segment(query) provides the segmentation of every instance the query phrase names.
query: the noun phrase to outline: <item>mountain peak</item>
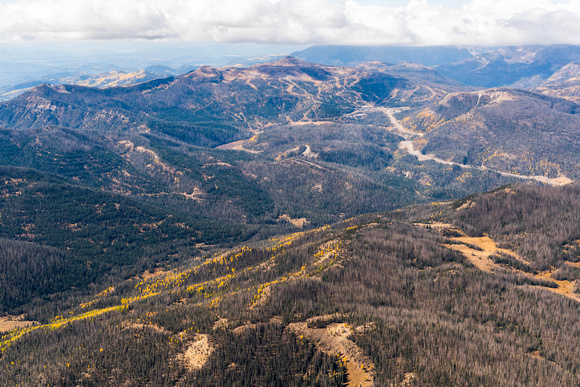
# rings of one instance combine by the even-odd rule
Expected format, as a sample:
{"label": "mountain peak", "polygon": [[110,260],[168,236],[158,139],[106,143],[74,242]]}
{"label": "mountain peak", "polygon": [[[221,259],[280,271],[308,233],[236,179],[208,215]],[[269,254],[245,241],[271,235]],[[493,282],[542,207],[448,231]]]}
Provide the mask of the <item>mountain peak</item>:
{"label": "mountain peak", "polygon": [[219,73],[219,71],[217,68],[210,66],[205,65],[201,66],[197,69],[192,72],[198,74],[210,75],[214,75]]}
{"label": "mountain peak", "polygon": [[291,56],[286,56],[276,61],[271,63],[271,65],[282,66],[291,66],[302,65],[305,63],[304,62],[295,58]]}

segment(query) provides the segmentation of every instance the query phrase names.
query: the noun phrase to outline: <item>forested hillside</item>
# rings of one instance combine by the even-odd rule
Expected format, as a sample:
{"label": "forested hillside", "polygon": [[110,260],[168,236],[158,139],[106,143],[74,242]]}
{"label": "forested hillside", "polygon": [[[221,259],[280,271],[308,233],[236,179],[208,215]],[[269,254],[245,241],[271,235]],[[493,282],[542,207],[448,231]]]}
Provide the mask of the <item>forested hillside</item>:
{"label": "forested hillside", "polygon": [[[414,385],[576,385],[579,365],[576,354],[578,295],[565,289],[576,281],[575,263],[578,259],[578,233],[574,228],[558,233],[568,223],[577,225],[580,188],[576,185],[559,188],[511,186],[451,203],[413,207],[401,211],[352,219],[339,224],[191,260],[187,266],[145,279],[134,278],[62,308],[57,317],[39,306],[26,316],[40,323],[2,337],[2,383],[77,385],[112,384],[199,385],[352,385],[353,381],[369,385],[401,384]],[[534,256],[529,244],[555,234],[554,243]],[[496,251],[489,251],[481,234],[501,244]],[[544,222],[558,214],[566,214],[562,221]],[[498,212],[503,212],[502,223],[495,221]]]}
{"label": "forested hillside", "polygon": [[424,154],[436,154],[440,158],[467,164],[526,175],[539,175],[554,177],[564,176],[574,180],[578,177],[578,133],[577,129],[580,125],[580,107],[571,101],[519,90],[503,89],[490,89],[485,91],[466,93],[450,94],[437,103],[414,113],[402,121],[405,126],[425,134],[417,143]]}
{"label": "forested hillside", "polygon": [[[179,138],[196,145],[208,145],[195,138],[181,138],[185,132],[214,132],[211,122],[222,128],[223,137],[210,138],[215,144],[231,141],[248,129],[259,128],[271,123],[288,123],[294,121],[324,119],[351,112],[363,103],[399,104],[403,101],[408,104],[422,102],[426,96],[436,97],[435,92],[397,75],[367,67],[354,68],[322,66],[286,58],[273,63],[256,65],[244,69],[232,68],[217,69],[205,66],[181,76],[155,80],[133,86],[99,89],[68,85],[60,86],[42,85],[0,106],[0,122],[9,127],[20,129],[32,127],[59,126],[70,128],[92,128],[102,130],[116,130],[131,129],[141,131],[148,129]],[[227,130],[228,125],[237,125],[239,128]],[[446,85],[439,85],[444,90]]]}

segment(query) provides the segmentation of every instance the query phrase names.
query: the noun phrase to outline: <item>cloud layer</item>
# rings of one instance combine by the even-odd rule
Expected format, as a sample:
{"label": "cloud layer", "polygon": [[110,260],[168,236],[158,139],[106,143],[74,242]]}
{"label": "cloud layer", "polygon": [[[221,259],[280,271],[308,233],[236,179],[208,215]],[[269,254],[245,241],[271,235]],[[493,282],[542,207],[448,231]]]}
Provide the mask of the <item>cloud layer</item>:
{"label": "cloud layer", "polygon": [[356,1],[306,0],[160,0],[18,0],[8,3],[0,2],[0,41],[45,40],[181,39],[193,41],[248,42],[283,44],[449,45],[488,45],[580,43],[580,1],[534,0],[474,0],[460,9],[448,8],[423,0],[410,0],[405,7],[388,7],[376,5],[363,5]]}

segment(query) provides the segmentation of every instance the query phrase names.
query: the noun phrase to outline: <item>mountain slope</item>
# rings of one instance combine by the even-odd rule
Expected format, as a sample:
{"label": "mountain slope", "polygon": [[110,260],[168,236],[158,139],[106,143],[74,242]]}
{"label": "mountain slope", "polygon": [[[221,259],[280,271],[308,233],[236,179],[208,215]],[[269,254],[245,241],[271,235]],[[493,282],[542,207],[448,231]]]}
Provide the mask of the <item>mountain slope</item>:
{"label": "mountain slope", "polygon": [[[204,67],[179,77],[152,81],[135,86],[102,90],[85,88],[78,86],[56,86],[42,85],[15,99],[0,105],[0,123],[11,128],[42,127],[48,125],[75,128],[93,128],[101,130],[119,129],[148,130],[174,133],[192,130],[202,122],[216,122],[248,128],[260,128],[269,124],[326,118],[348,113],[364,103],[397,104],[404,98],[406,103],[421,102],[423,94],[428,94],[421,85],[416,85],[403,78],[369,68],[337,68],[300,62],[292,58],[286,58],[270,64],[255,65],[245,69],[230,68],[220,69]],[[223,143],[242,135],[241,129],[235,129]]]}
{"label": "mountain slope", "polygon": [[443,64],[436,67],[437,71],[446,76],[465,84],[487,88],[510,85],[519,83],[523,86],[527,84],[538,84],[542,82],[566,65],[580,60],[580,47],[568,45],[550,45],[548,46],[529,46],[505,47],[495,50],[481,53],[472,58],[456,63]]}
{"label": "mountain slope", "polygon": [[374,47],[352,46],[313,46],[307,49],[293,54],[297,58],[307,61],[336,65],[357,66],[364,62],[376,61],[390,63],[413,62],[430,67],[442,75],[463,84],[483,88],[488,88],[514,85],[515,87],[526,88],[539,86],[551,76],[565,66],[580,61],[580,47],[569,45],[533,45],[531,46],[517,46],[490,48],[486,47]]}
{"label": "mountain slope", "polygon": [[570,63],[559,70],[539,86],[535,88],[535,90],[544,94],[556,97],[565,98],[570,100],[576,103],[580,103],[580,65],[576,63]]}
{"label": "mountain slope", "polygon": [[[20,288],[12,298],[7,295],[0,309],[24,311],[61,291],[63,300],[87,292],[96,284],[182,263],[188,255],[203,251],[208,253],[243,240],[258,240],[300,228],[314,228],[369,212],[389,211],[414,203],[455,198],[515,181],[492,171],[474,171],[466,175],[461,169],[417,160],[400,149],[402,137],[393,125],[391,104],[421,106],[440,99],[460,86],[423,67],[409,64],[391,66],[371,62],[355,68],[320,66],[286,58],[276,62],[244,68],[217,69],[204,67],[181,77],[159,80],[124,88],[98,89],[76,86],[41,86],[14,100],[0,105],[0,117],[4,117],[6,128],[0,131],[0,177],[5,183],[7,199],[2,204],[0,221],[1,237],[36,256],[41,249],[55,256],[55,269],[74,256],[71,265],[82,274],[82,281],[62,280],[68,286],[58,287],[50,279],[33,291]],[[23,278],[33,263],[11,274],[12,262],[0,284],[8,288],[14,285],[13,278]],[[123,222],[123,212],[111,206],[115,203],[141,215]],[[106,216],[97,213],[106,204]],[[84,215],[91,220],[87,225],[81,221]],[[35,180],[21,178],[29,173]],[[45,211],[34,208],[41,203]]]}
{"label": "mountain slope", "polygon": [[578,105],[566,100],[544,96],[540,94],[508,89],[490,89],[479,92],[450,94],[439,102],[427,108],[412,114],[402,121],[402,125],[425,134],[415,142],[425,154],[434,154],[440,158],[477,166],[485,166],[498,171],[514,172],[526,175],[541,175],[551,177],[565,176],[576,180],[580,174],[577,145],[579,141],[577,130],[580,124]]}
{"label": "mountain slope", "polygon": [[[274,239],[255,246],[244,246],[214,256],[197,257],[185,268],[146,279],[131,279],[71,305],[56,318],[40,310],[27,316],[42,324],[10,332],[0,340],[2,351],[0,381],[4,384],[69,384],[186,385],[261,384],[310,385],[316,382],[328,386],[414,383],[418,385],[519,385],[542,384],[573,386],[578,384],[578,303],[573,292],[564,294],[557,292],[579,278],[573,270],[559,279],[551,267],[549,274],[534,272],[533,266],[542,262],[519,248],[518,236],[533,231],[530,239],[548,236],[563,226],[556,221],[537,228],[543,217],[578,204],[580,191],[577,185],[558,188],[523,186],[508,187],[453,203],[414,207],[393,213],[359,218],[328,227]],[[474,227],[491,232],[490,236],[510,240],[501,253],[482,249]],[[555,244],[569,252],[558,264],[573,269],[579,249]],[[486,253],[491,269],[483,269],[475,263],[475,253]],[[485,209],[492,205],[492,213],[503,212],[506,220],[501,226]],[[579,236],[575,229],[557,241],[571,243]],[[567,221],[578,224],[578,214],[574,210]]]}
{"label": "mountain slope", "polygon": [[[57,173],[73,183],[139,197],[164,206],[169,203],[173,208],[200,211],[205,215],[240,222],[252,222],[261,217],[287,216],[321,224],[369,211],[384,211],[422,199],[416,182],[427,177],[419,175],[414,182],[404,177],[419,166],[405,163],[403,172],[396,168],[380,171],[398,161],[394,156],[399,138],[389,132],[391,123],[383,107],[392,105],[423,106],[461,87],[425,67],[408,64],[391,66],[375,63],[349,68],[325,66],[285,58],[276,62],[243,68],[216,69],[204,67],[185,75],[122,88],[98,89],[75,86],[41,86],[13,100],[0,105],[0,116],[7,128],[0,133],[0,161],[4,164]],[[457,181],[452,197],[473,192],[472,185]],[[447,173],[436,167],[427,172],[443,176],[435,184],[449,185]],[[296,146],[308,146],[312,153],[290,152]],[[494,177],[484,179],[486,189],[500,182]],[[286,176],[305,176],[299,185]],[[276,142],[269,132],[287,140]],[[283,153],[288,154],[282,161],[275,158]],[[225,149],[212,151],[207,148],[216,146]],[[382,194],[388,200],[377,200]],[[355,113],[362,107],[364,114]]]}
{"label": "mountain slope", "polygon": [[70,185],[58,177],[28,170],[0,167],[0,244],[2,248],[0,279],[2,290],[0,294],[0,307],[4,313],[30,303],[48,299],[58,293],[79,291],[84,292],[94,286],[101,286],[107,281],[118,280],[169,265],[199,252],[197,246],[249,239],[253,233],[249,228],[228,222],[212,220],[194,213],[181,212],[144,203],[134,199],[101,191]]}
{"label": "mountain slope", "polygon": [[[192,386],[255,385],[337,386],[408,385],[579,385],[580,239],[580,185],[573,183],[561,188],[514,184],[453,201],[465,195],[516,181],[491,169],[575,177],[577,161],[578,105],[570,101],[521,90],[493,89],[474,92],[421,65],[366,63],[354,68],[323,66],[288,58],[247,68],[201,68],[188,74],[121,88],[99,89],[76,86],[41,86],[0,106],[0,243],[0,313],[0,329],[9,325],[0,338],[0,385],[129,385]],[[443,158],[490,168],[470,168],[424,157],[410,145]]]}
{"label": "mountain slope", "polygon": [[0,101],[9,100],[21,94],[34,87],[44,84],[68,84],[82,86],[105,88],[119,86],[127,86],[145,82],[160,78],[164,78],[173,74],[167,74],[167,69],[159,68],[160,74],[144,70],[134,72],[112,71],[102,74],[82,74],[73,73],[71,74],[63,73],[45,77],[41,80],[34,80],[23,83],[10,86],[0,87]]}

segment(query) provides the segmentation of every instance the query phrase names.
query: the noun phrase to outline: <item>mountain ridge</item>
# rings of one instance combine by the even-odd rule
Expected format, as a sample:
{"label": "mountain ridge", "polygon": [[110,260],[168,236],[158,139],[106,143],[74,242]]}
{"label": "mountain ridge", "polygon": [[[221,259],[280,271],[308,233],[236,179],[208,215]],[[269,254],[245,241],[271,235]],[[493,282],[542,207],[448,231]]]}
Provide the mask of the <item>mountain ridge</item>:
{"label": "mountain ridge", "polygon": [[496,170],[509,171],[527,175],[534,174],[556,177],[563,175],[572,179],[578,179],[575,157],[575,133],[574,128],[580,125],[578,114],[580,107],[569,100],[521,90],[499,88],[467,93],[451,93],[437,103],[404,119],[402,123],[412,129],[424,133],[419,146],[424,153],[432,153],[441,158],[467,164],[481,166],[485,165]]}
{"label": "mountain ridge", "polygon": [[[419,95],[429,93],[399,76],[392,76],[387,73],[368,68],[354,69],[350,68],[328,67],[302,62],[288,57],[272,63],[254,65],[245,69],[231,68],[219,69],[205,66],[179,77],[160,79],[122,88],[88,89],[70,85],[55,87],[41,85],[11,101],[0,104],[0,122],[9,127],[30,127],[52,124],[63,124],[70,127],[89,126],[99,127],[96,115],[109,113],[109,126],[114,119],[114,126],[129,128],[145,123],[145,116],[158,119],[159,113],[151,109],[176,109],[184,111],[181,115],[189,121],[195,120],[188,111],[195,110],[196,115],[238,124],[242,123],[240,117],[215,110],[212,106],[219,94],[221,103],[244,115],[245,125],[261,125],[258,115],[231,96],[231,88],[239,88],[243,93],[239,96],[252,95],[261,117],[269,117],[284,124],[286,115],[298,120],[303,115],[317,116],[327,114],[323,107],[352,110],[364,103],[396,103],[401,97],[395,97],[394,90],[400,89],[407,103],[424,103]],[[252,82],[259,82],[262,93],[256,94]],[[67,122],[64,116],[63,105],[72,119]],[[286,92],[285,88],[297,88],[300,93]],[[80,111],[79,105],[92,107],[89,111]],[[336,84],[349,82],[348,87],[337,87]],[[264,76],[273,84],[264,83]],[[54,105],[48,102],[49,98],[54,98]],[[315,89],[319,95],[309,94]],[[295,82],[306,82],[302,87]],[[445,82],[440,87],[450,87]],[[322,107],[323,111],[312,110]],[[99,108],[101,113],[92,110]]]}

